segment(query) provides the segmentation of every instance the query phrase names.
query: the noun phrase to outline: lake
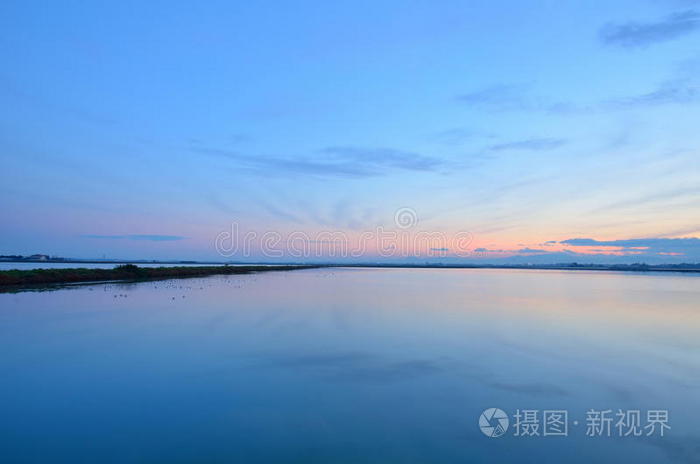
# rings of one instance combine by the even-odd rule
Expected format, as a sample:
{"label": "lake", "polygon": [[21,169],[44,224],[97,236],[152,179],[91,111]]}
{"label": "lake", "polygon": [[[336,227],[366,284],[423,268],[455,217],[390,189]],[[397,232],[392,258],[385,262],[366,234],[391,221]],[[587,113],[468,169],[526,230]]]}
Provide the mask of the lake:
{"label": "lake", "polygon": [[[0,294],[0,463],[354,463],[575,462],[700,463],[700,277],[696,275],[532,270],[330,268],[138,283],[79,286],[51,291]],[[566,413],[567,434],[544,434],[544,411]],[[478,420],[490,407],[505,411],[509,426],[496,433]],[[619,434],[617,412],[633,418],[639,410],[641,433]],[[595,433],[595,415],[610,409],[609,433]],[[666,421],[649,421],[649,413],[667,412]],[[486,425],[504,424],[489,412]]]}

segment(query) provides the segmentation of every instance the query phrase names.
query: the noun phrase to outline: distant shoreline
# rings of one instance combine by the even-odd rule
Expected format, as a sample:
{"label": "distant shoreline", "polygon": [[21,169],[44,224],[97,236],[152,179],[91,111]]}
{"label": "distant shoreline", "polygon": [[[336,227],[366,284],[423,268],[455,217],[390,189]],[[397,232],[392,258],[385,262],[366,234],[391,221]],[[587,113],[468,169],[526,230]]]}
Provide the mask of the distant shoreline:
{"label": "distant shoreline", "polygon": [[36,260],[24,259],[10,260],[0,259],[0,263],[53,264],[96,264],[117,266],[126,264],[155,266],[156,265],[166,265],[172,267],[221,267],[225,266],[241,268],[246,267],[258,267],[262,268],[295,266],[300,267],[338,267],[355,268],[359,267],[382,268],[471,269],[506,269],[539,270],[574,270],[597,271],[646,272],[667,272],[700,273],[700,263],[664,264],[646,264],[642,263],[626,264],[561,263],[553,264],[480,264],[382,263],[373,262],[367,263],[348,263],[326,262],[307,263],[293,262],[274,263],[256,262],[230,262],[171,260],[167,261],[147,260],[129,260],[61,259]]}
{"label": "distant shoreline", "polygon": [[91,264],[112,265],[116,266],[128,264],[135,265],[166,265],[170,267],[222,267],[226,266],[239,268],[248,267],[258,267],[262,268],[277,267],[340,267],[351,268],[355,267],[386,268],[471,269],[512,269],[535,270],[577,270],[600,271],[644,272],[677,272],[700,273],[700,263],[664,264],[646,264],[642,263],[626,264],[561,263],[553,264],[480,264],[382,263],[373,262],[365,263],[349,263],[327,262],[306,263],[296,262],[269,263],[261,262],[236,262],[172,260],[167,261],[149,260],[131,260],[57,259],[35,260],[27,259],[0,259],[0,264],[6,263],[47,264]]}
{"label": "distant shoreline", "polygon": [[236,266],[219,265],[215,266],[181,266],[159,267],[141,267],[131,264],[126,264],[111,269],[89,268],[61,268],[0,271],[0,290],[6,290],[48,285],[72,284],[77,283],[128,281],[146,281],[179,278],[202,277],[216,275],[248,274],[253,272],[284,271],[314,268],[319,266],[303,265],[280,265]]}
{"label": "distant shoreline", "polygon": [[340,265],[324,264],[323,267],[347,267],[380,268],[433,269],[499,269],[522,270],[555,270],[578,271],[604,271],[627,272],[655,272],[700,273],[700,265],[691,267],[683,267],[679,265],[566,265],[460,265],[438,265],[426,264],[422,265],[418,264],[414,265],[410,264],[344,264]]}

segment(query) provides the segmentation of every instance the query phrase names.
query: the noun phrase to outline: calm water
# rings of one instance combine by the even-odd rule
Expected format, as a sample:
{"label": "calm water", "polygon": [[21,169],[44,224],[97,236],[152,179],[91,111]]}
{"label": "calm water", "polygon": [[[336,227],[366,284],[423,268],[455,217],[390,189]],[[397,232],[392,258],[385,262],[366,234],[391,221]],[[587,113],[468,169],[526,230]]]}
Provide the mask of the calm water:
{"label": "calm water", "polygon": [[[98,285],[47,292],[0,294],[0,463],[297,463],[632,462],[637,463],[700,462],[700,280],[699,276],[539,271],[473,270],[324,269],[148,283]],[[588,409],[669,410],[669,429],[663,437],[586,437],[585,415]],[[514,437],[512,419],[517,409],[566,409],[569,414],[569,437]],[[488,438],[477,427],[481,411],[496,406],[511,416],[510,430],[501,438]]]}

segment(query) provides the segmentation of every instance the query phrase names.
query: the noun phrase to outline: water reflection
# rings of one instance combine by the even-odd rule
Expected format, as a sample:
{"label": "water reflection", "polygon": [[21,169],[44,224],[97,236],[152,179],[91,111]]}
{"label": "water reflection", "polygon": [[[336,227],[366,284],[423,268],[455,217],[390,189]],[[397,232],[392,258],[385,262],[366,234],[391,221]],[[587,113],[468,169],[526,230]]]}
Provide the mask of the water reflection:
{"label": "water reflection", "polygon": [[[695,420],[700,410],[699,282],[695,276],[537,271],[477,270],[324,269],[72,288],[48,293],[0,294],[0,453],[6,462],[432,462],[626,462],[699,462],[700,431]],[[477,426],[478,416],[488,406],[504,409],[565,409],[582,423],[565,438],[484,437]],[[585,436],[585,412],[589,409],[669,409],[672,429],[666,437],[606,438]]]}

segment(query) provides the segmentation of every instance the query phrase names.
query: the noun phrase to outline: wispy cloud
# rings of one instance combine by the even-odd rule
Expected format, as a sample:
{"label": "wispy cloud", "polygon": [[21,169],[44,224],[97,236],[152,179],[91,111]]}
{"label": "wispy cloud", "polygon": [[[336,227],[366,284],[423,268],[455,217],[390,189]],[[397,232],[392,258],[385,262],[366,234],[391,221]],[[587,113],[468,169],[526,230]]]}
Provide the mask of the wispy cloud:
{"label": "wispy cloud", "polygon": [[522,140],[499,144],[493,145],[489,147],[489,150],[494,151],[521,150],[522,151],[546,151],[555,149],[565,145],[567,141],[561,138],[532,138],[530,139]]}
{"label": "wispy cloud", "polygon": [[278,354],[268,354],[265,359],[257,362],[258,367],[277,369],[292,369],[302,374],[316,376],[327,381],[338,382],[371,383],[369,384],[397,382],[437,374],[446,369],[445,361],[438,359],[417,359],[391,360],[360,352],[332,352],[330,353],[302,355]]}
{"label": "wispy cloud", "polygon": [[457,102],[468,108],[497,112],[520,111],[535,111],[547,113],[564,113],[577,111],[578,107],[571,102],[555,100],[546,96],[532,94],[530,85],[520,84],[497,84],[455,96]]}
{"label": "wispy cloud", "polygon": [[478,253],[502,253],[507,252],[510,250],[498,249],[490,249],[482,247],[478,248],[475,248],[474,251]]}
{"label": "wispy cloud", "polygon": [[674,13],[657,22],[630,22],[622,24],[609,24],[603,27],[600,31],[601,40],[606,44],[631,48],[636,47],[644,47],[656,43],[672,40],[700,29],[700,12],[693,10],[688,10]]}
{"label": "wispy cloud", "polygon": [[234,161],[237,168],[244,169],[267,176],[279,173],[297,173],[310,175],[352,178],[358,178],[374,176],[379,174],[360,166],[353,165],[346,163],[327,163],[306,159],[300,159],[266,156],[252,156],[229,150],[214,148],[193,148],[192,150],[198,153],[221,157]]}
{"label": "wispy cloud", "polygon": [[431,140],[444,145],[457,145],[479,138],[493,138],[494,135],[477,130],[468,128],[452,128],[434,133],[430,137]]}
{"label": "wispy cloud", "polygon": [[383,168],[393,168],[406,170],[427,171],[435,170],[443,164],[440,159],[425,156],[414,153],[385,148],[364,148],[348,146],[338,146],[324,148],[321,153],[330,156],[329,161],[336,161],[339,163],[345,163],[360,164],[366,167],[378,169]]}
{"label": "wispy cloud", "polygon": [[576,247],[611,247],[620,248],[627,251],[643,250],[647,254],[679,253],[685,255],[693,255],[696,259],[700,253],[700,238],[644,238],[601,241],[589,238],[573,238],[560,241],[561,244]]}
{"label": "wispy cloud", "polygon": [[662,234],[658,234],[657,237],[662,238],[678,236],[687,235],[691,234],[696,235],[700,234],[700,224],[674,230]]}
{"label": "wispy cloud", "polygon": [[155,241],[175,241],[187,239],[183,236],[167,235],[145,234],[114,235],[102,235],[88,234],[81,236],[85,238],[96,239],[119,240],[132,240]]}
{"label": "wispy cloud", "polygon": [[[466,103],[468,107],[484,111],[537,112],[558,115],[568,115],[595,114],[665,105],[688,105],[700,103],[700,57],[677,62],[676,70],[665,80],[652,87],[648,91],[595,102],[581,103],[559,100],[542,95],[532,95],[528,85],[495,85],[457,96],[456,100],[461,103]],[[469,132],[461,133],[458,129],[453,132],[446,131],[440,135],[450,143],[471,136]],[[698,13],[698,26],[700,29],[700,13]]]}
{"label": "wispy cloud", "polygon": [[525,254],[535,253],[537,254],[541,253],[545,253],[549,252],[547,250],[539,249],[533,249],[528,247],[517,250],[518,253]]}
{"label": "wispy cloud", "polygon": [[637,262],[658,263],[700,262],[700,238],[667,238],[657,237],[611,240],[599,240],[591,238],[571,238],[563,240],[552,240],[544,242],[540,245],[554,248],[532,248],[528,246],[518,249],[476,248],[473,252],[484,255],[488,259],[513,263],[519,262],[540,263],[558,263],[575,261],[589,263],[628,263]]}
{"label": "wispy cloud", "polygon": [[624,208],[629,208],[666,201],[673,201],[680,198],[695,197],[700,195],[700,188],[696,187],[683,187],[681,188],[664,191],[625,200],[617,201],[601,207],[597,209],[598,211],[603,210],[612,210]]}
{"label": "wispy cloud", "polygon": [[650,92],[634,96],[627,97],[614,100],[608,102],[607,106],[635,107],[638,106],[647,106],[669,104],[684,104],[700,102],[700,85],[696,82],[690,79],[679,79],[681,80],[667,81],[660,84],[658,88]]}
{"label": "wispy cloud", "polygon": [[604,102],[600,105],[602,110],[632,108],[673,104],[693,104],[700,103],[700,57],[695,57],[681,61],[676,64],[675,69],[669,77],[647,92],[611,100]]}
{"label": "wispy cloud", "polygon": [[314,156],[298,157],[294,158],[286,157],[253,156],[227,150],[207,148],[191,148],[195,152],[227,158],[236,162],[237,166],[267,175],[278,173],[294,173],[320,177],[362,178],[387,175],[395,171],[419,171],[428,172],[437,170],[446,164],[443,160],[411,152],[385,148],[367,148],[348,146],[334,146],[322,149]]}
{"label": "wispy cloud", "polygon": [[522,85],[514,85],[499,84],[484,88],[460,95],[456,96],[457,101],[466,105],[478,108],[494,110],[518,110],[529,109],[532,105],[527,95],[526,86]]}
{"label": "wispy cloud", "polygon": [[599,114],[614,111],[634,110],[646,107],[652,107],[664,105],[688,105],[700,103],[700,82],[697,77],[685,76],[681,76],[662,82],[647,92],[614,98],[586,105],[576,105],[570,104],[558,106],[553,105],[548,108],[548,112],[562,115]]}
{"label": "wispy cloud", "polygon": [[282,220],[288,221],[292,223],[299,224],[303,223],[304,221],[292,213],[289,209],[282,207],[277,207],[277,206],[258,199],[258,202],[262,207],[265,210],[270,214],[275,217]]}

